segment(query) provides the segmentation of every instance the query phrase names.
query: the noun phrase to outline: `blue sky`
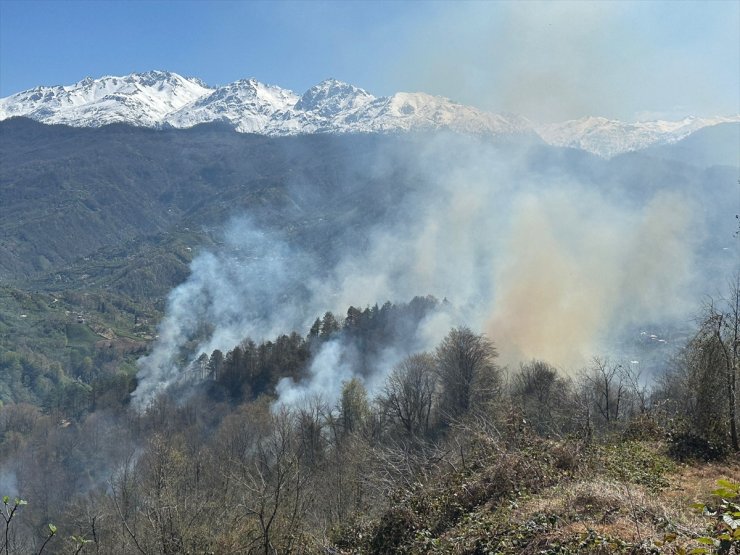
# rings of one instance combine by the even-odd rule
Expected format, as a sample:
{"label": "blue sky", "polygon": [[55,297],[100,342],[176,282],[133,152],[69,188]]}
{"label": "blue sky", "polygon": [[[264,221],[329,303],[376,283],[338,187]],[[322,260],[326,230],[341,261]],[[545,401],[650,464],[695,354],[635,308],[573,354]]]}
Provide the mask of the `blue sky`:
{"label": "blue sky", "polygon": [[301,92],[324,78],[333,77],[353,83],[377,95],[420,90],[493,111],[520,113],[543,122],[595,114],[625,119],[676,118],[687,114],[708,115],[740,112],[740,1],[705,2],[337,2],[135,1],[131,2],[0,0],[0,97],[38,85],[69,84],[84,78],[161,68],[199,77],[213,86],[249,76]]}

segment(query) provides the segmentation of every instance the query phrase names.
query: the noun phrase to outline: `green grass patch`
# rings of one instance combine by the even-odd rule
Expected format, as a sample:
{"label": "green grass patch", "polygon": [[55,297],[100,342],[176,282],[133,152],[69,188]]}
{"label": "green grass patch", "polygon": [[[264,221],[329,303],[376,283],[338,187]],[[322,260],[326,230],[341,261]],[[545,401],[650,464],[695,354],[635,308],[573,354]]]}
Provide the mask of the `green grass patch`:
{"label": "green grass patch", "polygon": [[91,330],[86,324],[76,323],[70,323],[66,325],[66,335],[69,348],[70,347],[89,347],[101,338]]}
{"label": "green grass patch", "polygon": [[675,470],[675,463],[658,449],[649,443],[633,441],[628,441],[596,448],[594,463],[606,477],[617,481],[642,485],[654,491],[667,487],[668,482],[665,476]]}

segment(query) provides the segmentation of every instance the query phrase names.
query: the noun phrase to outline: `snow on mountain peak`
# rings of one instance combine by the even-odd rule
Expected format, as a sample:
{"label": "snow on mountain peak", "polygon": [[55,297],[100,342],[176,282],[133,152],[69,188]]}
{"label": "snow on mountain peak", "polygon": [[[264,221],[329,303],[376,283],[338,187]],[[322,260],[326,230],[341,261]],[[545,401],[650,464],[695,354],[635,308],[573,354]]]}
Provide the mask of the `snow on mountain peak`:
{"label": "snow on mountain peak", "polygon": [[704,127],[731,122],[740,122],[740,115],[734,116],[707,118],[699,118],[692,115],[677,121],[665,121],[661,120],[636,122],[626,122],[591,116],[559,123],[543,125],[536,128],[537,133],[550,145],[582,149],[606,158],[627,152],[643,149],[653,145],[677,142],[692,133]]}
{"label": "snow on mountain peak", "polygon": [[95,127],[111,123],[122,122],[145,126],[155,126],[168,114],[190,103],[211,90],[197,79],[188,79],[174,73],[159,71],[151,71],[144,73],[135,73],[125,76],[106,76],[98,79],[86,78],[72,85],[66,86],[39,87],[0,99],[0,117],[25,116],[46,123],[60,123],[82,127],[88,126]]}
{"label": "snow on mountain peak", "polygon": [[421,92],[414,93],[400,92],[389,97],[379,98],[369,103],[361,113],[356,114],[353,123],[357,126],[367,126],[373,131],[383,131],[427,129],[449,129],[456,132],[475,134],[505,134],[529,132],[531,126],[521,123],[525,120],[489,113],[472,107],[459,104],[443,97],[434,96]]}
{"label": "snow on mountain peak", "polygon": [[279,135],[325,132],[381,132],[447,128],[462,132],[481,133],[509,133],[532,129],[519,119],[491,114],[423,93],[397,93],[389,97],[377,98],[363,89],[335,79],[327,79],[313,86],[300,96],[289,90],[262,83],[253,78],[240,80],[217,88],[209,87],[199,80],[164,71],[156,70],[119,77],[107,76],[98,79],[86,78],[70,86],[41,87],[0,99],[0,119],[16,116],[25,116],[46,123],[61,123],[77,126],[98,126],[116,122],[152,127],[166,126],[187,127],[211,121],[221,121],[233,126],[237,131]]}
{"label": "snow on mountain peak", "polygon": [[678,121],[654,121],[629,123],[593,116],[559,123],[536,126],[521,116],[490,113],[430,94],[399,92],[387,97],[376,97],[362,89],[335,79],[327,79],[313,86],[300,96],[287,89],[262,83],[253,78],[239,80],[216,88],[210,87],[198,79],[160,70],[122,76],[106,76],[96,79],[88,77],[74,84],[65,86],[41,86],[0,99],[0,120],[15,116],[24,116],[45,123],[95,127],[117,122],[149,127],[169,126],[183,128],[214,121],[226,122],[238,131],[274,135],[290,135],[312,133],[368,133],[443,129],[472,134],[537,134],[550,145],[578,148],[606,157],[655,145],[677,141],[703,127],[726,122],[740,122],[740,116],[709,118],[688,117]]}
{"label": "snow on mountain peak", "polygon": [[164,123],[177,127],[187,127],[212,121],[221,121],[231,124],[238,132],[265,133],[275,115],[280,114],[289,109],[297,102],[298,96],[291,91],[276,86],[263,84],[255,79],[251,78],[236,81],[218,88],[165,117]]}
{"label": "snow on mountain peak", "polygon": [[331,117],[345,111],[358,109],[376,98],[366,91],[350,84],[333,79],[327,79],[312,87],[304,93],[295,105],[295,110],[314,112],[323,117]]}

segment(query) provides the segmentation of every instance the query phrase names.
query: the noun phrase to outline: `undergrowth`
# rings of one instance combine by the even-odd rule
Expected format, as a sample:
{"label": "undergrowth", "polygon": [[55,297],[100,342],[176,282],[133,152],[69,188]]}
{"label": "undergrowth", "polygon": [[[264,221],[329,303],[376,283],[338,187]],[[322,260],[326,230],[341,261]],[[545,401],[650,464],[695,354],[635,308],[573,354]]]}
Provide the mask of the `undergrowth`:
{"label": "undergrowth", "polygon": [[587,444],[577,440],[553,441],[528,436],[514,445],[502,438],[477,434],[438,472],[411,488],[401,488],[393,495],[393,504],[376,519],[349,522],[333,533],[333,545],[342,553],[388,554],[393,553],[417,554],[434,553],[487,554],[664,553],[688,552],[676,542],[676,527],[652,499],[669,486],[669,477],[678,467],[656,442],[626,441],[611,445]]}

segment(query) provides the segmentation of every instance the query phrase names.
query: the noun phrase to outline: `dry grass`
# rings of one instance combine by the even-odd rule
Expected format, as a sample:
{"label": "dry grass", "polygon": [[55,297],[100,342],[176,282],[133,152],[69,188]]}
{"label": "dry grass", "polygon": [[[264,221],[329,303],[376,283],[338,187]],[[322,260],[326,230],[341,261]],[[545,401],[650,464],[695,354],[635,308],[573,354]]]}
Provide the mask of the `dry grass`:
{"label": "dry grass", "polygon": [[[414,553],[453,553],[468,554],[490,552],[522,555],[548,553],[636,554],[689,552],[699,545],[697,538],[706,534],[714,522],[693,508],[695,503],[713,504],[712,493],[720,479],[740,481],[740,458],[723,462],[678,464],[665,457],[663,445],[642,442],[627,443],[586,448],[581,445],[533,446],[527,451],[503,452],[484,444],[477,450],[478,458],[468,457],[468,471],[414,495],[414,518],[404,520],[393,514],[390,524],[402,521],[403,541],[396,546]],[[380,534],[387,539],[395,534],[388,528]]]}
{"label": "dry grass", "polygon": [[740,460],[734,459],[722,462],[698,463],[681,465],[676,472],[669,476],[670,487],[660,496],[675,500],[678,504],[688,505],[699,502],[705,503],[711,500],[710,492],[715,489],[717,480],[724,479],[735,481],[740,480]]}
{"label": "dry grass", "polygon": [[661,552],[672,553],[680,546],[686,548],[694,545],[694,538],[704,533],[709,522],[691,507],[696,502],[707,503],[712,499],[711,493],[719,479],[740,480],[740,459],[719,463],[683,464],[667,476],[668,486],[657,493],[639,485],[605,480],[598,477],[559,484],[520,504],[511,516],[513,521],[525,521],[534,514],[544,514],[556,516],[558,524],[548,535],[546,542],[563,542],[591,531],[635,545],[661,545],[667,534],[676,533],[677,539],[662,548]]}

